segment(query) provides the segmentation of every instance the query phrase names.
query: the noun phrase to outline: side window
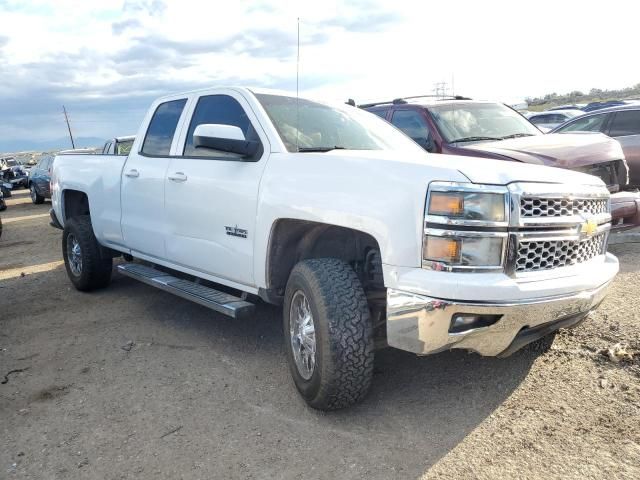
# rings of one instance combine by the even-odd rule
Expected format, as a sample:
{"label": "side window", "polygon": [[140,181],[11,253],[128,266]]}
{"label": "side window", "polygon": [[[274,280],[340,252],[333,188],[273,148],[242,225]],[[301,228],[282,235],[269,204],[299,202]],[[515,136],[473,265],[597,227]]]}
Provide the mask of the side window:
{"label": "side window", "polygon": [[[193,144],[193,135],[196,127],[201,124],[214,124],[229,125],[239,127],[245,135],[245,139],[251,141],[260,141],[260,140],[243,108],[238,101],[227,95],[211,95],[200,97],[196,106],[189,128],[183,152],[183,156],[204,157],[213,157],[223,159],[231,159],[242,158],[237,154],[215,150],[208,148],[196,148]],[[257,159],[261,154],[261,148],[255,156]]]}
{"label": "side window", "polygon": [[566,125],[562,128],[557,131],[559,132],[587,131],[594,132],[600,132],[602,128],[607,115],[608,114],[601,114],[597,115],[593,115],[579,118],[573,122]]}
{"label": "side window", "polygon": [[620,111],[616,113],[611,123],[609,135],[615,137],[634,135],[640,134],[640,110],[630,110],[628,111]]}
{"label": "side window", "polygon": [[170,154],[171,145],[180,116],[186,103],[186,99],[180,99],[163,103],[158,106],[152,118],[148,128],[142,148],[142,153],[151,156],[165,156]]}
{"label": "side window", "polygon": [[379,109],[374,109],[366,110],[380,117],[381,118],[386,120],[386,115],[388,111],[388,108],[377,108]]}
{"label": "side window", "polygon": [[410,137],[417,143],[428,151],[433,151],[433,140],[427,123],[423,116],[419,112],[412,110],[398,110],[393,113],[391,123]]}

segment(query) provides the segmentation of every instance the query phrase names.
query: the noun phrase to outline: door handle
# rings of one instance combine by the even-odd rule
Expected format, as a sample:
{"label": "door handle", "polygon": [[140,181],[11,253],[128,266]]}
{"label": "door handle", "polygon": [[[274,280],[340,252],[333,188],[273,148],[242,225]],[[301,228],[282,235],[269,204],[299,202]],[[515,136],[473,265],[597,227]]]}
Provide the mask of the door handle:
{"label": "door handle", "polygon": [[168,179],[175,182],[184,182],[187,180],[187,176],[182,172],[176,172],[173,174],[168,176]]}
{"label": "door handle", "polygon": [[132,169],[125,173],[125,176],[132,178],[136,178],[140,175],[137,169]]}

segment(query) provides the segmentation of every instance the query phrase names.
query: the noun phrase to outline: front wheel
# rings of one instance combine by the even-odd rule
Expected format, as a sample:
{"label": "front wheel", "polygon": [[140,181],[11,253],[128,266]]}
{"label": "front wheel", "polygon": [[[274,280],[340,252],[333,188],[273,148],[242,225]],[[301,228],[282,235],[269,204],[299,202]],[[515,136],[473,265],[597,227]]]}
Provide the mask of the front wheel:
{"label": "front wheel", "polygon": [[75,288],[81,291],[89,291],[107,286],[110,282],[112,270],[112,257],[103,258],[100,253],[100,248],[94,234],[89,216],[80,216],[69,219],[66,223],[63,231],[62,252],[68,276]]}
{"label": "front wheel", "polygon": [[373,329],[366,297],[356,273],[347,263],[337,259],[326,258],[306,260],[298,263],[292,271],[286,287],[283,319],[288,363],[295,385],[302,396],[311,407],[322,410],[333,410],[349,406],[362,400],[370,388],[373,372],[374,350]]}
{"label": "front wheel", "polygon": [[44,202],[45,198],[37,192],[37,190],[34,184],[32,183],[30,187],[30,195],[31,199],[34,204],[41,204]]}

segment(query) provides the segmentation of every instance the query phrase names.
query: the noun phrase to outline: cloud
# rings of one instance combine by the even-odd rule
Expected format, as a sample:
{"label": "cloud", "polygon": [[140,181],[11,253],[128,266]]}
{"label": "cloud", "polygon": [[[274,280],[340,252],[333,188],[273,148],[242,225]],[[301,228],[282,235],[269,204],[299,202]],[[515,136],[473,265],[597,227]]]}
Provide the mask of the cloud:
{"label": "cloud", "polygon": [[9,42],[9,37],[4,35],[0,35],[0,49],[7,45]]}
{"label": "cloud", "polygon": [[340,27],[349,32],[367,33],[378,32],[385,29],[389,25],[400,22],[403,17],[394,11],[382,12],[374,12],[376,11],[362,14],[352,17],[338,17],[331,19],[327,22],[330,25]]}
{"label": "cloud", "polygon": [[119,35],[126,31],[130,29],[134,29],[142,26],[141,22],[138,19],[132,18],[131,19],[127,19],[120,21],[112,23],[112,31],[114,35]]}
{"label": "cloud", "polygon": [[123,12],[131,13],[135,14],[142,13],[152,16],[161,16],[166,10],[167,6],[165,2],[161,0],[125,0],[122,8]]}

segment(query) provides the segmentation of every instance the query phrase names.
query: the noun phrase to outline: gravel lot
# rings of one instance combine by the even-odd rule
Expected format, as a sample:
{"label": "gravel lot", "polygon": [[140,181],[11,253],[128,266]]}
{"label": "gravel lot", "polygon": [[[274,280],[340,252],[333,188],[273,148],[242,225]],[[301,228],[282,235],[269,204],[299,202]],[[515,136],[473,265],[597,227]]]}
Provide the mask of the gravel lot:
{"label": "gravel lot", "polygon": [[[60,232],[48,226],[48,204],[32,205],[25,190],[8,199],[0,250],[0,478],[66,479],[177,478],[389,479],[394,478],[640,478],[640,277],[640,242],[612,245],[623,268],[601,309],[575,330],[562,332],[549,353],[539,356],[526,352],[501,360],[453,351],[423,358],[390,349],[377,354],[374,387],[365,403],[330,415],[308,409],[296,394],[283,355],[280,310],[262,304],[251,321],[238,322],[116,274],[109,289],[87,295],[71,289],[61,261]],[[615,363],[599,351],[620,342],[627,345],[630,359]]]}

